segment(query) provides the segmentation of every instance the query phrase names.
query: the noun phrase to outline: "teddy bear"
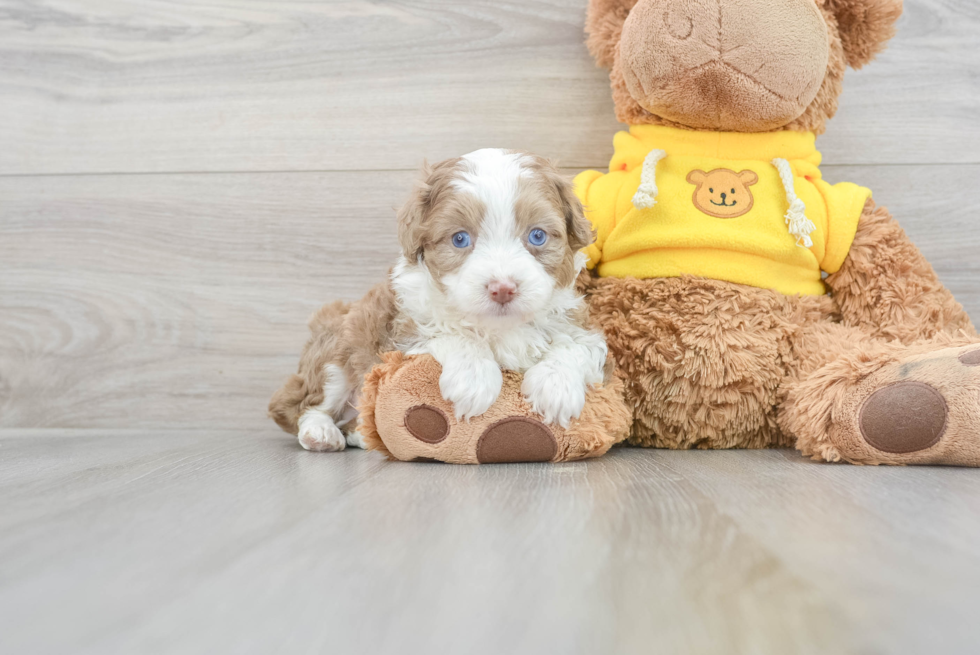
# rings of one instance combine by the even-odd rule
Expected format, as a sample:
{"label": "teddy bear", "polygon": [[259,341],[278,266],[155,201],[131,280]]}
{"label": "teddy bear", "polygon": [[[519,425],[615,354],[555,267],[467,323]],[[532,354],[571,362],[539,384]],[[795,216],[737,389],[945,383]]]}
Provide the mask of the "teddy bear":
{"label": "teddy bear", "polygon": [[892,37],[902,0],[590,0],[586,29],[588,47],[599,65],[609,69],[616,116],[630,128],[614,136],[614,152],[608,172],[585,171],[576,177],[576,190],[597,233],[581,283],[595,321],[603,327],[633,414],[630,445],[680,449],[794,447],[812,459],[859,464],[913,464],[980,465],[980,341],[967,313],[938,279],[931,265],[870,190],[847,182],[831,185],[822,179],[816,139],[836,112],[845,69],[867,65]]}
{"label": "teddy bear", "polygon": [[443,398],[439,388],[441,367],[432,356],[408,356],[396,351],[381,355],[382,361],[365,377],[358,408],[360,433],[367,449],[378,451],[395,461],[434,461],[457,464],[476,464],[534,462],[568,462],[599,457],[628,436],[631,423],[631,413],[623,399],[622,381],[613,376],[588,391],[582,413],[566,427],[545,423],[533,411],[521,392],[522,375],[512,371],[504,371],[500,397],[485,414],[466,420],[455,419],[451,403]]}

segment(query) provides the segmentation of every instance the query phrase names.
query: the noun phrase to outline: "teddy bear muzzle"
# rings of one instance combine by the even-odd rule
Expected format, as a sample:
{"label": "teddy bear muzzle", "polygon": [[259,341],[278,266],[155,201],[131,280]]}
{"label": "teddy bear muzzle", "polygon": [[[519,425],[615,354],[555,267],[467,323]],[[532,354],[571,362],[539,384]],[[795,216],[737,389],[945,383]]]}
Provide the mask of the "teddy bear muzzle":
{"label": "teddy bear muzzle", "polygon": [[818,93],[828,67],[830,46],[827,25],[814,0],[781,0],[778,4],[765,0],[722,0],[707,2],[696,0],[640,0],[630,13],[624,25],[620,48],[620,68],[631,96],[648,112],[692,128],[749,132],[765,131],[780,128],[802,115]]}

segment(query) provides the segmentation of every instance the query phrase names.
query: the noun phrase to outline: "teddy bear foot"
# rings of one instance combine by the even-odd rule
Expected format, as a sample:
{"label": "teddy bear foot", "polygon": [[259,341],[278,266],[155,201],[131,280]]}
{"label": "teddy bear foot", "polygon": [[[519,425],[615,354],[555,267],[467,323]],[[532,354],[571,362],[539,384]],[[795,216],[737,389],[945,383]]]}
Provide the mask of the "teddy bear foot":
{"label": "teddy bear foot", "polygon": [[[513,416],[494,421],[479,433],[479,425],[466,426],[477,429],[464,430],[472,437],[478,435],[475,447],[475,457],[478,463],[548,462],[554,460],[559,450],[555,435],[549,427],[537,419],[524,416]],[[424,444],[434,445],[441,443],[451,435],[450,419],[439,409],[429,405],[420,405],[408,409],[405,413],[404,424],[408,433]],[[478,417],[469,423],[483,423]]]}
{"label": "teddy bear foot", "polygon": [[980,467],[980,346],[975,345],[937,350],[920,354],[889,364],[861,381],[851,393],[842,394],[829,435],[833,447],[840,459],[860,464],[935,464]]}
{"label": "teddy bear foot", "polygon": [[361,430],[368,448],[381,451],[393,459],[471,464],[572,461],[600,456],[628,435],[631,417],[622,397],[622,383],[617,380],[589,392],[582,415],[566,429],[544,423],[530,408],[521,394],[521,376],[506,371],[500,397],[486,414],[466,420],[456,420],[450,403],[441,397],[438,384],[441,368],[432,357],[405,357],[400,352],[383,355],[383,362],[365,379],[360,410]]}

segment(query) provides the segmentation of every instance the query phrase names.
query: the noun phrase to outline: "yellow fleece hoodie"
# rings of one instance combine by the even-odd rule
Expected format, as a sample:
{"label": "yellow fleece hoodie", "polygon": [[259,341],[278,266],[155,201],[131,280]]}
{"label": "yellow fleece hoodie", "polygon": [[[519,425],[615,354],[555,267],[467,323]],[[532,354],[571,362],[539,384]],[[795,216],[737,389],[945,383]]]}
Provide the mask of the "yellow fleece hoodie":
{"label": "yellow fleece hoodie", "polygon": [[789,295],[822,295],[827,292],[820,272],[834,273],[843,265],[871,190],[849,183],[831,185],[823,181],[820,170],[821,154],[815,148],[815,134],[786,131],[760,134],[698,132],[658,126],[635,126],[616,135],[609,174],[586,170],[575,178],[576,190],[597,233],[597,242],[588,248],[589,268],[596,268],[599,276],[648,278],[692,275],[776,290]]}

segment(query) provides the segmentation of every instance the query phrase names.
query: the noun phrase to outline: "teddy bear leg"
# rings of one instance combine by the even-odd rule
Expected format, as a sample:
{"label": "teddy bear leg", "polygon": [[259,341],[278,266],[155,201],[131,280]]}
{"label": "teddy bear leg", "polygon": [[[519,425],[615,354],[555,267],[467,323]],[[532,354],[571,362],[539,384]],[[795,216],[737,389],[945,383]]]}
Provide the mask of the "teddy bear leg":
{"label": "teddy bear leg", "polygon": [[669,278],[648,280],[607,278],[583,278],[581,287],[587,295],[593,320],[604,329],[611,355],[625,381],[627,404],[633,409],[634,421],[629,443],[634,446],[678,449],[701,448],[762,448],[793,445],[776,426],[777,394],[787,375],[785,360],[793,337],[799,329],[799,314],[806,314],[804,304],[817,306],[817,300],[791,298],[772,291],[699,278]]}
{"label": "teddy bear leg", "polygon": [[797,438],[797,448],[805,455],[828,461],[845,461],[857,464],[937,464],[980,467],[980,343],[974,338],[943,336],[910,346],[864,338],[858,329],[837,325],[822,325],[804,331],[800,345],[800,378],[788,384],[778,417],[784,430]]}

